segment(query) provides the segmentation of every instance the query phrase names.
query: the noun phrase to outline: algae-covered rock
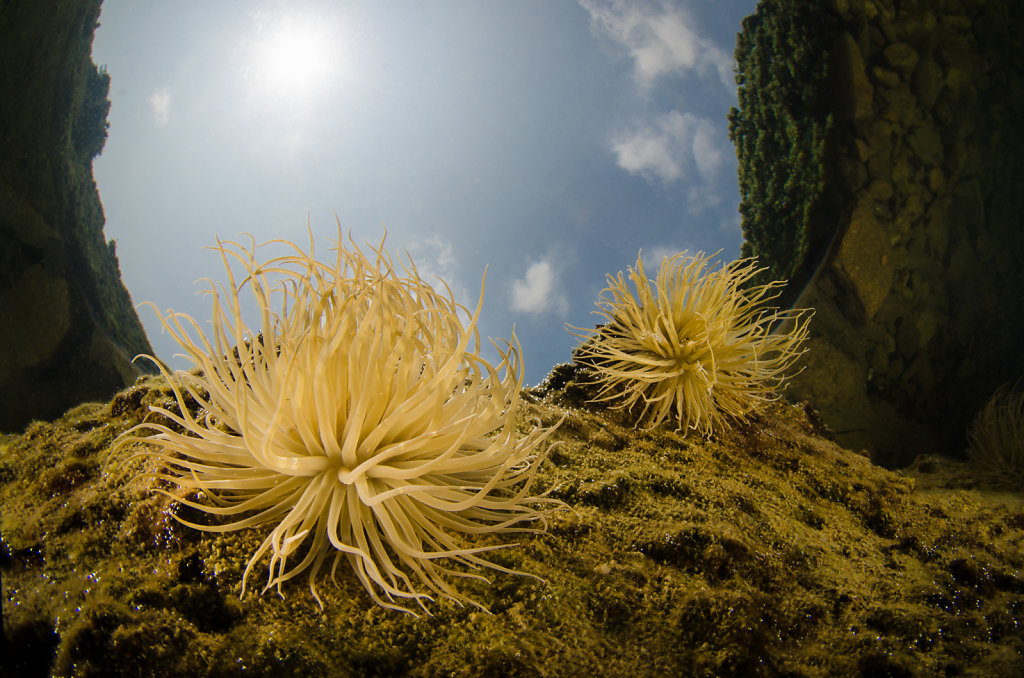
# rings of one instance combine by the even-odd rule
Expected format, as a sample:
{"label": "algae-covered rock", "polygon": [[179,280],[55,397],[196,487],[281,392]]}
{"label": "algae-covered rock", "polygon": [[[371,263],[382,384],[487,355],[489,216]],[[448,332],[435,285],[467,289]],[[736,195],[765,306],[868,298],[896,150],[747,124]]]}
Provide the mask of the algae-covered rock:
{"label": "algae-covered rock", "polygon": [[460,584],[492,614],[446,601],[427,604],[432,616],[416,617],[375,606],[350,570],[338,568],[335,585],[322,576],[319,608],[302,576],[275,592],[238,598],[244,564],[264,536],[255,530],[210,535],[182,526],[172,518],[183,509],[152,490],[156,481],[135,478],[145,465],[129,447],[110,453],[114,438],[148,415],[149,404],[171,405],[167,383],[150,377],[105,403],[82,404],[54,422],[39,422],[0,443],[0,492],[7,675],[543,676],[882,675],[1016,675],[1024,670],[1024,582],[1021,578],[1024,502],[1020,496],[978,489],[958,462],[923,457],[907,472],[887,472],[862,454],[841,448],[810,407],[777,402],[742,428],[724,430],[709,441],[660,428],[644,431],[627,426],[620,413],[584,406],[586,376],[565,365],[545,388],[524,392],[523,430],[567,418],[555,435],[561,442],[542,467],[538,483],[570,508],[555,515],[546,534],[521,536],[518,546],[495,552],[494,561],[541,578],[489,572],[490,584],[468,580]]}
{"label": "algae-covered rock", "polygon": [[[780,298],[798,308],[816,308],[807,369],[792,380],[790,395],[815,403],[845,445],[868,448],[877,461],[893,467],[907,466],[918,454],[940,452],[963,456],[968,422],[998,385],[1024,375],[1024,355],[1019,348],[1024,316],[1015,310],[1024,291],[1024,225],[1018,192],[1024,180],[1024,139],[1019,122],[1024,114],[1024,35],[1024,4],[1010,0],[959,0],[943,3],[872,0],[824,1],[764,0],[744,25],[737,42],[738,109],[730,119],[751,124],[731,127],[738,154],[745,254],[756,255],[775,277],[790,280]],[[809,52],[794,45],[777,49],[813,28],[821,47],[812,58],[829,65],[825,75],[807,67]],[[789,152],[791,137],[811,139],[813,130],[825,130],[815,155]],[[793,112],[793,120],[765,117],[780,110]],[[745,139],[753,136],[779,141],[752,146]],[[801,248],[778,246],[795,241],[807,245]]]}
{"label": "algae-covered rock", "polygon": [[130,361],[136,354],[153,352],[122,281],[114,244],[103,237],[104,214],[92,173],[92,159],[101,152],[107,136],[109,75],[91,61],[91,42],[100,10],[101,0],[57,0],[53,2],[4,2],[0,14],[0,63],[5,64],[5,75],[0,81],[0,340],[0,431],[20,431],[35,418],[52,418],[82,400],[108,398],[141,373]]}
{"label": "algae-covered rock", "polygon": [[919,54],[909,45],[902,42],[894,42],[885,48],[882,53],[884,59],[890,66],[898,71],[906,77],[913,72],[919,60]]}
{"label": "algae-covered rock", "polygon": [[848,32],[843,32],[836,39],[831,49],[832,62],[830,66],[832,81],[832,104],[838,115],[844,119],[859,119],[867,117],[872,111],[873,88],[867,76],[861,53],[852,35]]}

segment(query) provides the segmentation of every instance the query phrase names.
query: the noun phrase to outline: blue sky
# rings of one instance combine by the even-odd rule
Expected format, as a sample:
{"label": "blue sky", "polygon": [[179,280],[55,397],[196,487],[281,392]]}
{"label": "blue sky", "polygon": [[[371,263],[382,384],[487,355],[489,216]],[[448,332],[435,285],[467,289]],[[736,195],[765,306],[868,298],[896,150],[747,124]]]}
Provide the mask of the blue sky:
{"label": "blue sky", "polygon": [[[94,168],[107,219],[106,236],[116,240],[121,271],[134,300],[190,314],[206,326],[212,310],[201,279],[225,280],[222,264],[208,246],[248,231],[260,242],[280,237],[305,244],[307,216],[320,252],[326,252],[337,231],[336,216],[357,242],[378,241],[387,227],[387,249],[408,252],[424,276],[440,276],[452,287],[459,302],[474,308],[486,267],[486,290],[480,328],[483,337],[507,338],[514,327],[523,347],[527,384],[539,383],[554,364],[567,361],[576,342],[565,325],[589,326],[605,277],[633,265],[641,248],[652,275],[661,256],[684,250],[721,251],[726,261],[739,255],[740,237],[735,153],[727,135],[726,111],[736,102],[732,55],[741,19],[755,10],[755,0],[469,2],[185,1],[170,3],[105,0],[93,48],[94,61],[107,67],[112,79],[109,139]],[[178,347],[148,307],[139,311],[157,355],[179,368]]]}

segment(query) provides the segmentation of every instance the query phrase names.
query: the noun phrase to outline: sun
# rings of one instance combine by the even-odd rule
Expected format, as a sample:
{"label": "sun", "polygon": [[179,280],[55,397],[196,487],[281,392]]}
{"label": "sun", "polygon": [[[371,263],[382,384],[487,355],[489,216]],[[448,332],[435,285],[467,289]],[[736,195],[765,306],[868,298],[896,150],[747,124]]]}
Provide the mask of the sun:
{"label": "sun", "polygon": [[265,79],[265,86],[283,96],[306,94],[330,81],[336,57],[323,28],[301,19],[293,19],[283,23],[262,41],[257,57],[256,69]]}
{"label": "sun", "polygon": [[351,61],[350,45],[347,41],[338,15],[322,12],[302,11],[281,6],[256,12],[252,17],[251,30],[241,41],[241,68],[250,96],[262,107],[275,104],[291,110],[301,109],[317,104],[337,91],[341,83],[346,79]]}

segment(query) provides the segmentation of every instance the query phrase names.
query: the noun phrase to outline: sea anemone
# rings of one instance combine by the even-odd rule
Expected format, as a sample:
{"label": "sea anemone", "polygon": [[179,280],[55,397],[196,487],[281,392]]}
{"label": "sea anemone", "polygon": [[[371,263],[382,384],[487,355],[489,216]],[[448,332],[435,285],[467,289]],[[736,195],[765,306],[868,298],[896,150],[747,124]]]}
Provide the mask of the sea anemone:
{"label": "sea anemone", "polygon": [[976,478],[993,487],[1015,490],[1024,490],[1024,392],[1013,392],[1006,384],[995,392],[984,408],[973,421],[968,432],[968,453]]}
{"label": "sea anemone", "polygon": [[[383,607],[412,612],[398,603],[412,598],[424,611],[433,594],[482,607],[453,588],[451,577],[488,580],[472,571],[484,568],[524,575],[484,559],[480,554],[516,544],[471,545],[460,535],[544,531],[548,514],[561,503],[530,492],[552,426],[517,435],[516,423],[523,369],[516,337],[495,346],[501,356],[497,366],[481,357],[477,323],[484,292],[474,313],[455,302],[448,286],[441,294],[420,277],[411,261],[396,270],[381,241],[369,259],[354,242],[349,250],[339,238],[332,264],[319,262],[288,241],[289,253],[259,264],[255,247],[217,240],[230,284],[209,287],[213,303],[212,337],[207,337],[191,316],[170,312],[160,318],[197,370],[170,372],[155,359],[177,399],[177,409],[150,408],[178,426],[146,421],[125,434],[119,443],[141,442],[162,465],[152,476],[171,485],[156,489],[182,504],[215,517],[202,524],[179,518],[184,524],[210,533],[273,526],[249,560],[241,580],[242,596],[254,565],[269,552],[268,590],[308,570],[310,591],[322,607],[314,579],[330,555],[332,581],[340,561],[346,559],[373,600]],[[243,324],[241,294],[247,288],[260,311],[258,332]],[[189,413],[187,393],[202,408],[197,416]],[[248,275],[237,285],[232,260]]]}
{"label": "sea anemone", "polygon": [[656,281],[647,279],[640,254],[629,275],[637,291],[630,288],[621,271],[616,277],[608,276],[609,287],[602,291],[597,303],[604,322],[594,330],[572,329],[584,341],[575,351],[576,361],[595,370],[595,384],[600,386],[595,401],[615,401],[615,406],[632,411],[643,403],[636,420],[655,426],[671,416],[679,429],[707,436],[730,420],[742,420],[766,401],[774,399],[789,367],[803,351],[801,347],[807,335],[811,311],[764,309],[761,304],[778,296],[784,283],[743,287],[759,270],[752,259],[741,259],[715,269],[702,251],[691,257],[684,252],[663,260]]}

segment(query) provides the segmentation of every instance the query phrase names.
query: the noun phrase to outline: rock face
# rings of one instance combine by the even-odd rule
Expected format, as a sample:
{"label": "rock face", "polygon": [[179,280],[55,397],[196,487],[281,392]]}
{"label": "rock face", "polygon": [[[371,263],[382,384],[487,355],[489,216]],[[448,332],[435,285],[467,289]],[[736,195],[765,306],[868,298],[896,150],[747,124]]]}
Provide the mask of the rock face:
{"label": "rock face", "polygon": [[1024,318],[1020,311],[1024,290],[1024,223],[1020,194],[1024,179],[1024,37],[1024,5],[1012,0],[953,0],[939,3],[920,0],[830,0],[817,3],[823,24],[833,31],[819,117],[829,128],[821,205],[810,212],[809,231],[835,230],[835,237],[796,285],[804,290],[793,305],[817,308],[806,371],[793,381],[791,396],[813,401],[847,446],[870,449],[883,464],[904,465],[926,450],[962,453],[967,423],[999,385],[1024,376],[1024,353],[1020,349]]}
{"label": "rock face", "polygon": [[108,77],[91,62],[91,44],[101,0],[79,2],[69,0],[43,3],[6,3],[0,11],[0,61],[7,65],[0,90],[0,260],[0,431],[18,431],[33,419],[49,419],[83,400],[105,399],[138,376],[130,358],[151,349],[121,279],[113,244],[104,242],[104,217],[90,166],[105,142]]}

